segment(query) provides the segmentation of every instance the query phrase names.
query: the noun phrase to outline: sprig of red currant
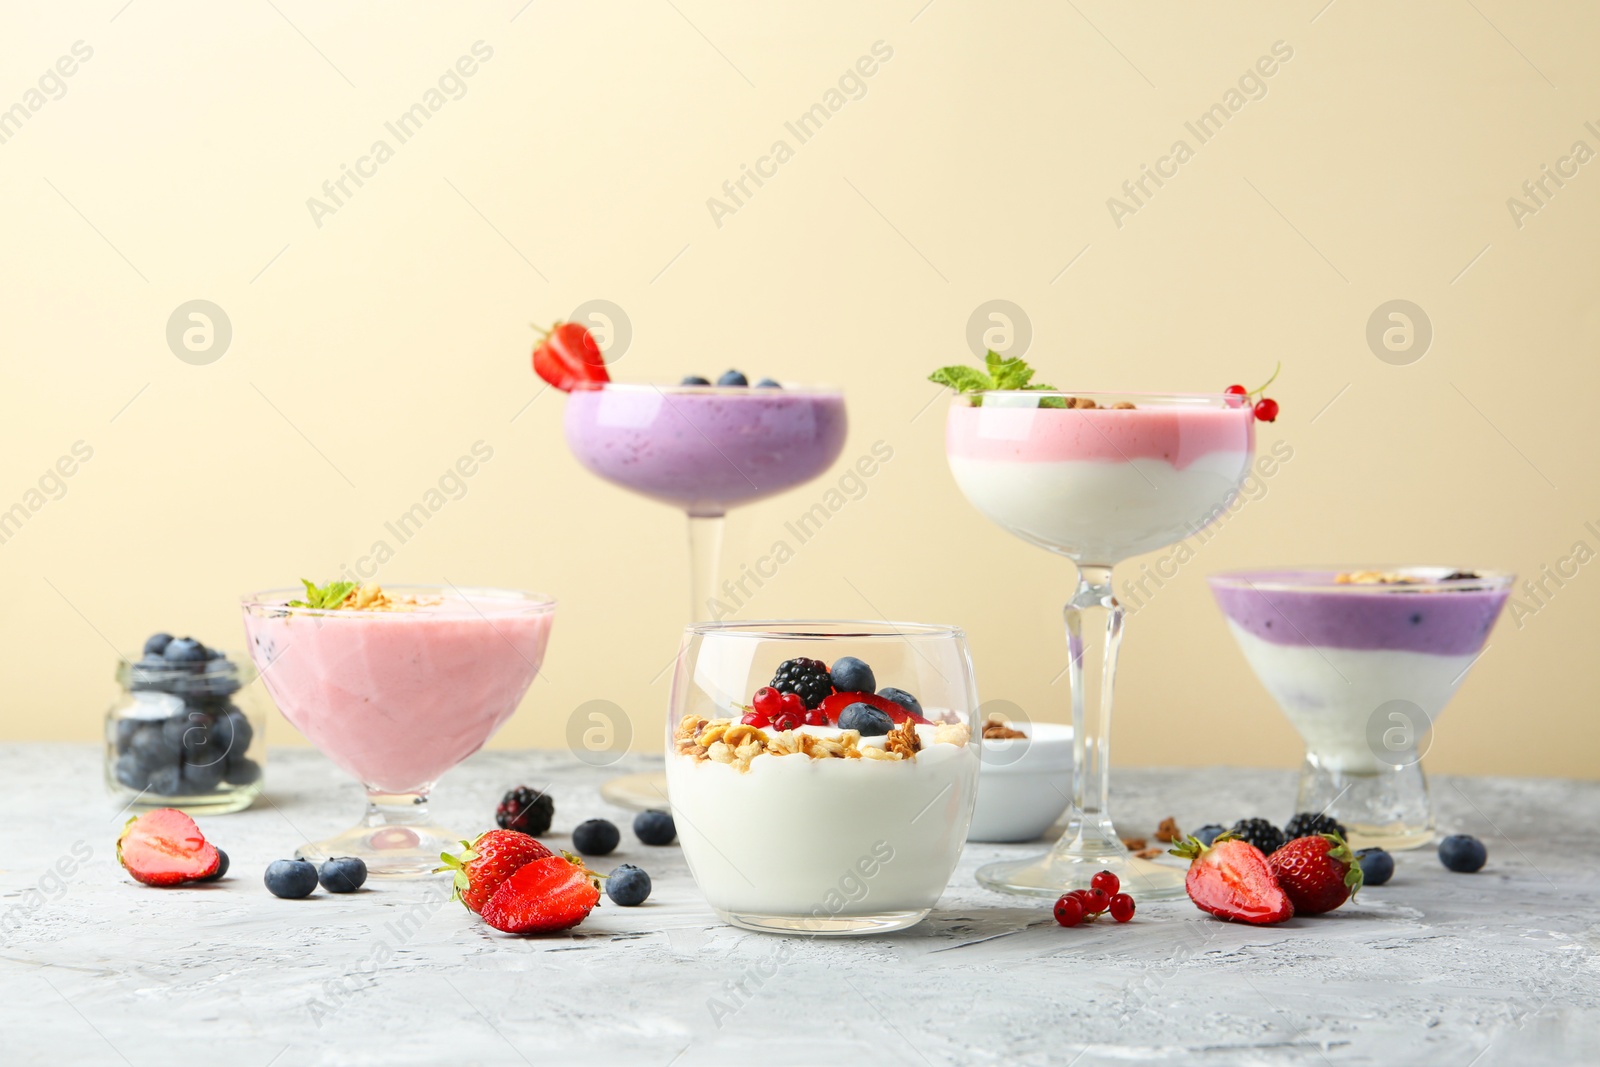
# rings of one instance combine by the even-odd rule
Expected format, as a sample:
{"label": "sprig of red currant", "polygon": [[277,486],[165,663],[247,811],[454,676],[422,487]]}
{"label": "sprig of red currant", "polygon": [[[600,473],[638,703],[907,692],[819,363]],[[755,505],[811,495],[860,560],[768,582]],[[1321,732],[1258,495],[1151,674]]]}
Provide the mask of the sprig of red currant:
{"label": "sprig of red currant", "polygon": [[[1239,397],[1242,402],[1249,402],[1250,398],[1262,393],[1278,376],[1281,369],[1281,362],[1279,362],[1272,376],[1261,386],[1254,390],[1247,390],[1245,386],[1238,384],[1230,385],[1225,391],[1227,395]],[[1274,422],[1279,412],[1279,403],[1273,399],[1263,396],[1254,402],[1253,409],[1256,419],[1260,421]]]}
{"label": "sprig of red currant", "polygon": [[1086,920],[1091,921],[1108,910],[1117,923],[1126,923],[1133,917],[1136,907],[1132,897],[1120,891],[1120,881],[1114,873],[1103,870],[1092,877],[1090,889],[1073,890],[1058,898],[1053,910],[1056,921],[1062,926],[1073,927]]}

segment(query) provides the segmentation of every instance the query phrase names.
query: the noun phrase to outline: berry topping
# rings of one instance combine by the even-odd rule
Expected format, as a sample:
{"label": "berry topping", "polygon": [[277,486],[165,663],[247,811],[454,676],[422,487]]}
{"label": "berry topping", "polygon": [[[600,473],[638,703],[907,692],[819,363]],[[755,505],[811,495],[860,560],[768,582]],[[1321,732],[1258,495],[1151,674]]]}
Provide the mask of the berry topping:
{"label": "berry topping", "polygon": [[361,888],[368,876],[368,870],[364,861],[358,857],[332,857],[323,863],[318,871],[318,879],[323,888],[330,893],[340,894],[353,893]]}
{"label": "berry topping", "polygon": [[788,731],[796,729],[805,724],[805,715],[786,708],[773,717],[771,724],[774,729],[781,731]]}
{"label": "berry topping", "polygon": [[741,718],[741,723],[759,728],[766,728],[772,725],[770,719],[766,716],[754,711],[751,711],[744,714]]}
{"label": "berry topping", "polygon": [[606,819],[590,819],[578,825],[572,832],[573,847],[585,855],[606,855],[614,851],[620,842],[620,832],[616,825]]}
{"label": "berry topping", "polygon": [[806,708],[818,707],[834,691],[828,666],[819,660],[804,658],[795,658],[780,664],[769,685],[781,692],[795,694],[801,698]]}
{"label": "berry topping", "polygon": [[172,808],[163,808],[150,811],[129,819],[118,839],[117,854],[120,863],[136,881],[153,886],[171,886],[206,878],[217,870],[220,864],[218,850],[206,841],[198,827],[187,814]]}
{"label": "berry topping", "polygon": [[752,706],[756,712],[769,718],[783,709],[782,699],[785,694],[770,686],[766,686],[756,690],[752,700]]}
{"label": "berry topping", "polygon": [[1281,361],[1275,369],[1273,375],[1261,386],[1254,390],[1247,390],[1241,385],[1231,385],[1224,391],[1229,398],[1230,406],[1239,407],[1252,403],[1252,398],[1260,397],[1253,402],[1253,414],[1258,421],[1274,422],[1279,412],[1279,406],[1276,400],[1262,396],[1265,390],[1278,376],[1281,370]]}
{"label": "berry topping", "polygon": [[1069,893],[1060,897],[1054,905],[1054,918],[1061,926],[1070,927],[1077,925],[1081,922],[1085,914],[1081,900]]}
{"label": "berry topping", "polygon": [[1192,837],[1169,852],[1192,861],[1184,882],[1188,895],[1200,909],[1224,919],[1261,925],[1280,922],[1292,917],[1294,910],[1289,897],[1279,885],[1260,850],[1247,841],[1223,834],[1209,848]]}
{"label": "berry topping", "polygon": [[1108,897],[1116,895],[1120,889],[1120,879],[1112,872],[1103,870],[1093,876],[1091,883],[1092,887],[1103,891]]}
{"label": "berry topping", "polygon": [[644,844],[658,846],[669,845],[676,839],[675,821],[669,812],[660,810],[645,810],[636,816],[633,823],[633,830],[637,838]]}
{"label": "berry topping", "polygon": [[748,379],[743,373],[737,370],[730,369],[722,374],[717,380],[717,385],[724,387],[748,387]]}
{"label": "berry topping", "polygon": [[318,870],[310,861],[291,859],[273,861],[266,869],[263,880],[266,887],[274,896],[286,899],[302,899],[312,894],[318,886]]}
{"label": "berry topping", "polygon": [[1486,848],[1478,839],[1469,835],[1451,835],[1444,838],[1438,846],[1438,855],[1441,862],[1449,870],[1460,873],[1474,873],[1483,867],[1487,858]]}
{"label": "berry topping", "polygon": [[607,878],[606,892],[613,902],[620,906],[631,907],[641,904],[648,898],[652,888],[651,879],[645,871],[631,864],[622,864],[613,870]]}
{"label": "berry topping", "polygon": [[1380,848],[1369,848],[1356,851],[1356,857],[1361,867],[1364,886],[1380,886],[1388,882],[1394,873],[1395,865],[1393,858],[1388,852]]}
{"label": "berry topping", "polygon": [[544,380],[558,389],[567,392],[609,381],[609,375],[599,347],[588,330],[578,323],[558,323],[541,335],[532,353],[533,370]]}
{"label": "berry topping", "polygon": [[909,718],[916,723],[925,725],[929,722],[919,712],[911,712],[899,702],[868,692],[839,692],[827,697],[822,704],[822,709],[828,716],[831,721],[837,722],[845,709],[853,704],[860,703],[865,704],[887,714],[893,723],[898,724]]}
{"label": "berry topping", "polygon": [[1132,919],[1136,909],[1135,901],[1131,896],[1125,893],[1116,893],[1111,898],[1109,904],[1109,910],[1113,919],[1119,923],[1125,923]]}
{"label": "berry topping", "polygon": [[1320,914],[1338,908],[1362,886],[1363,871],[1342,837],[1335,834],[1296,837],[1270,855],[1267,862],[1279,885],[1289,897],[1297,914]]}
{"label": "berry topping", "polygon": [[546,792],[519,785],[505,794],[496,809],[495,822],[501,828],[535,836],[545,833],[550,827],[555,809],[553,799]]}
{"label": "berry topping", "polygon": [[819,727],[825,727],[829,725],[829,720],[826,713],[820,707],[815,709],[809,709],[805,711],[803,719],[804,725]]}
{"label": "berry topping", "polygon": [[922,706],[916,697],[902,689],[891,687],[884,687],[878,691],[877,695],[882,698],[893,702],[899,705],[907,712],[914,716],[921,717],[923,713]]}
{"label": "berry topping", "polygon": [[1266,819],[1252,818],[1239,821],[1227,832],[1237,838],[1252,844],[1265,855],[1269,855],[1284,844],[1285,835],[1274,825]]}
{"label": "berry topping", "polygon": [[838,725],[841,729],[858,731],[863,737],[877,737],[884,736],[894,729],[895,723],[889,714],[867,703],[855,702],[844,708],[838,719]]}
{"label": "berry topping", "polygon": [[600,895],[593,872],[589,871],[577,857],[565,854],[539,859],[524,865],[502,882],[482,909],[482,916],[491,927],[505,932],[523,934],[554,932],[570,928],[583,921],[599,901]]}
{"label": "berry topping", "polygon": [[1249,395],[1249,391],[1243,384],[1235,384],[1227,387],[1225,393],[1231,396],[1246,397]]}
{"label": "berry topping", "polygon": [[1337,834],[1342,837],[1349,837],[1345,827],[1331,816],[1309,812],[1301,812],[1293,816],[1284,827],[1284,836],[1290,840],[1297,838],[1329,833]]}
{"label": "berry topping", "polygon": [[501,829],[486,832],[470,843],[463,840],[463,851],[458,855],[440,854],[444,865],[434,872],[454,871],[454,897],[472,912],[480,912],[488,900],[503,881],[523,865],[554,855],[547,847],[527,835],[516,831]]}
{"label": "berry topping", "polygon": [[1279,411],[1278,402],[1270,398],[1263,398],[1255,403],[1254,412],[1256,419],[1260,421],[1271,422],[1275,421]]}
{"label": "berry topping", "polygon": [[830,674],[833,687],[836,691],[859,692],[873,692],[876,688],[876,681],[872,668],[859,658],[846,656],[834,661]]}
{"label": "berry topping", "polygon": [[709,380],[701,376],[695,375],[687,375],[681,379],[680,385],[685,386],[708,386],[711,384]]}

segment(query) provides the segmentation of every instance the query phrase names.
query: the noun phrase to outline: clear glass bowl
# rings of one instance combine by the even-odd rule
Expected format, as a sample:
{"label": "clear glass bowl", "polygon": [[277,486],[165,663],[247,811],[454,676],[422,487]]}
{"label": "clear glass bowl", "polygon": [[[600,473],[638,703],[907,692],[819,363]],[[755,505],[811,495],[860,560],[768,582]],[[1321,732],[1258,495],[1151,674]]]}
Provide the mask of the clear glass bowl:
{"label": "clear glass bowl", "polygon": [[195,814],[214,814],[245,810],[262,791],[266,756],[264,735],[266,708],[256,670],[247,655],[210,650],[212,658],[189,665],[168,663],[157,656],[120,664],[116,674],[122,693],[107,713],[104,764],[106,785],[116,802],[131,811],[173,806]]}
{"label": "clear glass bowl", "polygon": [[[688,628],[677,663],[666,749],[668,793],[684,854],[697,884],[719,916],[735,926],[771,932],[837,935],[883,932],[911,926],[928,914],[948,884],[964,844],[976,794],[981,752],[972,728],[978,702],[965,634],[954,627],[896,623],[786,621],[702,624]],[[780,665],[800,657],[834,666],[849,655],[871,666],[876,688],[895,687],[918,698],[926,724],[920,726],[895,705],[902,722],[886,735],[844,730],[836,719],[854,697],[832,695],[819,706],[830,722],[791,729],[742,723],[758,690],[769,685]]]}

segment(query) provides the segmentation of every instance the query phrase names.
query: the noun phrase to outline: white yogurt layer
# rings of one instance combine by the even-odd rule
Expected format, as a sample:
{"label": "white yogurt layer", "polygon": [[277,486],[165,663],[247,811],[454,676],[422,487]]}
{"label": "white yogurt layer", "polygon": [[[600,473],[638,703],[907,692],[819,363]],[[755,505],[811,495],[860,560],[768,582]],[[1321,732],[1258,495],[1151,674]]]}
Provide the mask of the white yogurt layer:
{"label": "white yogurt layer", "polygon": [[951,469],[963,493],[990,519],[1016,535],[1039,546],[1083,560],[1108,564],[1171,544],[1197,532],[1221,514],[1250,461],[1249,452],[1214,451],[1180,469],[1159,458],[1135,458],[1119,462],[1091,461],[1020,461],[948,457]]}
{"label": "white yogurt layer", "polygon": [[1361,650],[1270,643],[1229,622],[1248,661],[1323,766],[1333,771],[1367,775],[1393,767],[1403,750],[1406,723],[1378,710],[1391,700],[1410,701],[1433,722],[1456,691],[1475,655],[1447,655],[1395,650]]}

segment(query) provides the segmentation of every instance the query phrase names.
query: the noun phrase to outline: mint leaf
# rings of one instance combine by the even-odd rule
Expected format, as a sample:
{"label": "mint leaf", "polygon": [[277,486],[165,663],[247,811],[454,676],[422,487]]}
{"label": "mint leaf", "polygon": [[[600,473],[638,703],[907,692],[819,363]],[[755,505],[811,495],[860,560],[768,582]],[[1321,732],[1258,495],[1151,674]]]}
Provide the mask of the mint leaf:
{"label": "mint leaf", "polygon": [[306,591],[306,600],[290,600],[286,606],[305,608],[316,610],[329,610],[339,608],[350,592],[357,588],[357,583],[346,581],[331,582],[320,588],[309,580],[301,579]]}
{"label": "mint leaf", "polygon": [[990,375],[993,379],[997,390],[1019,390],[1027,388],[1035,371],[1021,358],[1006,359],[991,350],[986,357]]}
{"label": "mint leaf", "polygon": [[[962,393],[994,391],[1056,391],[1053,386],[1033,382],[1035,370],[1020,357],[1009,358],[989,349],[984,356],[984,370],[957,365],[940,368],[929,376],[929,380],[952,388]],[[1065,408],[1067,403],[1063,397],[1039,397],[1039,408]],[[977,397],[971,402],[976,406],[980,401]]]}
{"label": "mint leaf", "polygon": [[[1039,408],[1066,408],[1066,398],[1059,396],[1040,397]],[[1024,391],[1056,391],[1053,386],[1042,384],[1030,384],[1022,387]]]}
{"label": "mint leaf", "polygon": [[953,365],[938,369],[928,376],[930,381],[953,388],[960,393],[988,391],[996,387],[989,375],[974,368],[958,365]]}

